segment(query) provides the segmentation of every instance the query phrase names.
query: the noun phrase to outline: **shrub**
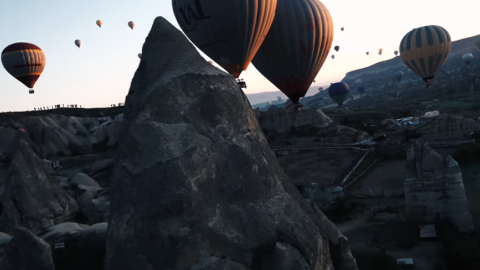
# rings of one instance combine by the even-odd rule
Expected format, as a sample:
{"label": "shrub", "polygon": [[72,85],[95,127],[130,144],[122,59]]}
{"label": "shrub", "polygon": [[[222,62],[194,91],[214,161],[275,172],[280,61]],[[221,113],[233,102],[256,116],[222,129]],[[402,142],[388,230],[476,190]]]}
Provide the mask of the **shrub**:
{"label": "shrub", "polygon": [[79,145],[74,143],[70,143],[68,146],[68,147],[70,151],[72,156],[79,156],[83,154],[83,148]]}

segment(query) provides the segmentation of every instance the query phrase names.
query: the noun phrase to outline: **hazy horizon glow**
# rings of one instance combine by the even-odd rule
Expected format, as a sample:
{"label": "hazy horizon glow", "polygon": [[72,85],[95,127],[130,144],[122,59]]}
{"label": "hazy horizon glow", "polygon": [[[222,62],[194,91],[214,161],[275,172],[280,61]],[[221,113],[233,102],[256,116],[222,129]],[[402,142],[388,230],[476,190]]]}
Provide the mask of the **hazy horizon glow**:
{"label": "hazy horizon glow", "polygon": [[[2,65],[0,69],[0,111],[32,110],[36,107],[60,104],[78,104],[84,107],[108,107],[114,103],[124,103],[131,81],[140,61],[137,55],[141,52],[143,44],[155,18],[161,16],[180,29],[173,14],[170,0],[139,0],[135,1],[117,0],[73,0],[69,1],[49,0],[0,0],[0,9],[4,12],[0,18],[0,50],[13,43],[20,42],[27,42],[35,44],[43,50],[46,56],[46,68],[35,86],[35,94],[29,96],[27,88],[6,72]],[[335,35],[330,55],[336,54],[334,61],[329,56],[316,79],[315,85],[321,86],[341,80],[347,72],[372,65],[377,62],[394,58],[394,53],[404,35],[414,28],[426,25],[440,25],[450,32],[453,41],[480,34],[475,19],[480,6],[480,1],[460,0],[453,2],[428,0],[403,0],[393,7],[383,0],[323,0],[334,20]],[[241,76],[248,84],[247,94],[278,90],[251,65]],[[80,39],[83,45],[80,49],[73,44],[75,39]],[[135,27],[132,31],[127,25],[128,21],[135,21]],[[102,20],[103,24],[101,29],[95,24],[96,20]],[[332,48],[338,44],[341,48],[338,53]],[[384,48],[382,56],[377,55],[380,48]],[[201,53],[207,61],[212,59]],[[341,32],[340,27],[345,27],[345,31]],[[364,53],[370,51],[369,57]]]}

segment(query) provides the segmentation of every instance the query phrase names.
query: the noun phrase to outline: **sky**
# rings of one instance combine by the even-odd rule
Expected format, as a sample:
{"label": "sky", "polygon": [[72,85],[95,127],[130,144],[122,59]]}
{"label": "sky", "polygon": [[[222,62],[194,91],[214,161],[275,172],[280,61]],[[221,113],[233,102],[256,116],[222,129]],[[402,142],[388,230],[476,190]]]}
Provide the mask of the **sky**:
{"label": "sky", "polygon": [[[108,107],[113,103],[123,103],[128,92],[132,78],[140,62],[138,56],[155,18],[161,16],[180,29],[174,16],[171,0],[0,0],[0,50],[13,43],[24,42],[36,44],[45,52],[47,66],[35,86],[35,94],[28,94],[28,88],[16,80],[1,65],[0,70],[0,111],[18,111],[31,110],[35,107],[59,104],[78,104],[84,107]],[[347,72],[368,66],[394,57],[394,52],[405,34],[414,28],[429,25],[440,25],[449,31],[453,41],[480,34],[477,16],[480,9],[480,0],[407,0],[397,1],[375,0],[323,0],[333,19],[335,31],[333,43],[330,54],[336,54],[334,61],[329,56],[317,76],[315,85],[321,86],[341,80]],[[261,75],[251,64],[241,76],[248,84],[247,94],[269,91],[277,91],[276,87]],[[76,39],[80,39],[83,43],[80,49],[73,44]],[[127,24],[130,20],[135,22],[134,30],[130,29]],[[99,19],[104,22],[101,29],[95,23]],[[341,50],[337,53],[332,48],[338,44]],[[378,55],[378,49],[383,47],[383,55]],[[207,55],[200,53],[207,61],[211,60]],[[370,51],[370,56],[366,56],[365,51]],[[341,27],[346,28],[342,33]]]}

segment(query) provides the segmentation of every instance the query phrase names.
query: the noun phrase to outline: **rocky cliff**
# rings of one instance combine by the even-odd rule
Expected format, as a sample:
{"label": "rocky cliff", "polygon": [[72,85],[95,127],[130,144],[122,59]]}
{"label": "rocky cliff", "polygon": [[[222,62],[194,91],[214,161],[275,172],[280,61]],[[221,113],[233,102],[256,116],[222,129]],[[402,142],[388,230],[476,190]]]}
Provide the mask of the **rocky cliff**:
{"label": "rocky cliff", "polygon": [[423,223],[434,223],[438,217],[451,223],[461,231],[465,232],[469,232],[473,230],[472,218],[469,207],[468,201],[465,194],[461,171],[456,161],[450,155],[444,160],[442,156],[431,148],[428,143],[415,142],[407,152],[406,175],[404,186],[405,190],[406,209],[408,217]]}
{"label": "rocky cliff", "polygon": [[111,215],[108,229],[107,252],[107,269],[117,270],[128,269],[246,269],[357,269],[345,238],[314,204],[303,199],[282,170],[267,143],[247,99],[233,77],[213,67],[204,60],[182,33],[160,16],[155,21],[143,47],[143,56],[127,96],[124,123],[119,144],[119,155],[115,166],[111,192]]}
{"label": "rocky cliff", "polygon": [[415,130],[421,137],[423,140],[430,141],[435,141],[456,140],[461,141],[468,140],[472,139],[472,132],[480,132],[480,124],[476,122],[472,119],[449,115],[440,115],[436,117],[434,117],[430,120],[426,120],[427,124],[416,129]]}

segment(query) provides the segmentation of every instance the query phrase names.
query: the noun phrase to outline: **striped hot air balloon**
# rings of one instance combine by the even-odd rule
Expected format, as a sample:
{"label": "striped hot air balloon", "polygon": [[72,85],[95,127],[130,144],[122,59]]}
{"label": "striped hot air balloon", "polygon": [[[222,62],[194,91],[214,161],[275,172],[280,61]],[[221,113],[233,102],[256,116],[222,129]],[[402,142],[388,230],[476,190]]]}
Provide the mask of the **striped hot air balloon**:
{"label": "striped hot air balloon", "polygon": [[430,80],[434,78],[436,73],[441,67],[446,60],[451,50],[451,38],[447,30],[439,26],[431,25],[413,29],[404,36],[400,43],[400,57],[407,67],[413,71],[424,80],[428,88]]}
{"label": "striped hot air balloon", "polygon": [[[7,72],[29,88],[32,89],[40,76],[44,69],[46,61],[44,53],[38,46],[28,43],[22,42],[20,43],[15,43],[8,46],[3,50],[1,58],[3,65]],[[29,93],[34,93],[31,89]]]}
{"label": "striped hot air balloon", "polygon": [[342,82],[338,82],[338,83],[331,84],[328,90],[329,95],[332,99],[334,101],[341,107],[346,99],[347,99],[349,91],[349,87],[346,83]]}
{"label": "striped hot air balloon", "polygon": [[203,52],[219,65],[236,78],[246,69],[262,43],[270,28],[274,19],[277,0],[230,0],[226,1],[212,0],[172,0],[173,11],[177,21],[185,35]]}
{"label": "striped hot air balloon", "polygon": [[271,28],[262,45],[252,61],[258,71],[286,95],[296,104],[300,98],[305,96],[313,81],[322,67],[331,49],[334,33],[333,22],[329,12],[325,6],[318,0],[278,0],[276,14]]}
{"label": "striped hot air balloon", "polygon": [[294,112],[295,108],[295,104],[289,99],[287,99],[285,103],[285,109],[290,112]]}

